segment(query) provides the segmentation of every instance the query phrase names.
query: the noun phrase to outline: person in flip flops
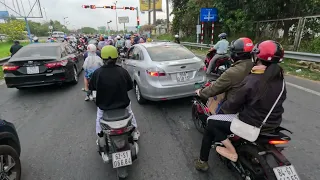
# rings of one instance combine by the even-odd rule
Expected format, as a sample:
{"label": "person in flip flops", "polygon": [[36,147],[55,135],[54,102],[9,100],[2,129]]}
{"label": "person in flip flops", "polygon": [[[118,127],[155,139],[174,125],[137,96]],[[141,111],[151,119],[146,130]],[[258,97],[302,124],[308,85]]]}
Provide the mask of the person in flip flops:
{"label": "person in flip flops", "polygon": [[[232,120],[236,117],[245,123],[254,126],[259,127],[264,119],[267,115],[274,104],[274,102],[277,102],[268,119],[262,128],[262,131],[271,131],[279,127],[282,121],[282,115],[284,111],[283,104],[286,98],[286,89],[282,93],[279,100],[277,100],[283,86],[284,75],[283,74],[283,69],[278,65],[283,59],[284,51],[280,43],[271,40],[267,40],[260,43],[255,46],[252,51],[252,58],[255,65],[252,69],[250,74],[239,84],[239,88],[234,96],[230,97],[223,103],[221,108],[222,112],[217,115],[213,115],[209,117],[207,127],[203,137],[199,159],[195,160],[195,169],[202,171],[207,171],[209,167],[208,164],[208,160],[212,142],[221,142],[224,146],[217,146],[216,151],[221,155],[235,162],[237,161],[238,157],[236,150],[227,136],[231,134],[230,128]],[[197,92],[200,97],[205,89]]]}

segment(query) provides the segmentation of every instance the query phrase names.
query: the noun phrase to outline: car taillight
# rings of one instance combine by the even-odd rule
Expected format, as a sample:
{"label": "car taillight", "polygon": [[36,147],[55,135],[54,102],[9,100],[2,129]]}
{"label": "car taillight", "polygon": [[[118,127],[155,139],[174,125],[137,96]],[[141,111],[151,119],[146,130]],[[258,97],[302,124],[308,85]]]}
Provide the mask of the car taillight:
{"label": "car taillight", "polygon": [[67,60],[60,60],[62,61],[50,62],[44,65],[46,66],[46,67],[50,69],[50,68],[54,68],[66,66],[68,62]]}
{"label": "car taillight", "polygon": [[19,66],[7,64],[4,64],[2,67],[3,70],[6,71],[15,71],[19,69],[21,67]]}
{"label": "car taillight", "polygon": [[269,144],[275,145],[286,144],[290,141],[286,140],[269,140]]}
{"label": "car taillight", "polygon": [[149,74],[151,76],[157,77],[162,76],[166,76],[166,75],[165,71],[159,68],[154,68],[156,69],[152,69],[146,70],[147,74]]}

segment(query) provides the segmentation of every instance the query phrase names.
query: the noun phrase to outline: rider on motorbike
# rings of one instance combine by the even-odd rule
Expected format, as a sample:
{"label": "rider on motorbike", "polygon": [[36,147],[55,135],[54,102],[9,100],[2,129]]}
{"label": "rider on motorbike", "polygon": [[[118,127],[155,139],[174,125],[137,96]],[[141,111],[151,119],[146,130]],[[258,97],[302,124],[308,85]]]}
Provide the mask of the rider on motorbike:
{"label": "rider on motorbike", "polygon": [[[213,141],[222,143],[225,147],[219,146],[216,147],[216,151],[223,156],[235,162],[237,161],[238,157],[236,150],[227,136],[232,133],[230,130],[230,126],[233,119],[238,116],[239,119],[245,123],[254,126],[259,127],[266,116],[277,99],[281,90],[284,85],[284,80],[283,69],[276,63],[280,63],[283,59],[284,51],[280,43],[270,40],[269,40],[258,43],[252,51],[253,55],[252,58],[255,64],[250,73],[241,84],[236,96],[224,102],[222,106],[223,111],[226,110],[231,114],[222,114],[210,116],[208,119],[208,125],[205,133],[203,137],[199,160],[195,160],[195,168],[198,170],[204,171],[208,170],[208,159],[211,147]],[[269,117],[266,123],[262,128],[263,131],[267,130],[270,131],[280,126],[282,119],[282,115],[284,111],[283,107],[283,103],[286,98],[286,90],[284,90]],[[238,115],[234,113],[240,113]]]}
{"label": "rider on motorbike", "polygon": [[251,52],[254,46],[252,40],[248,38],[244,37],[231,42],[230,50],[231,54],[231,57],[234,62],[231,67],[226,70],[216,81],[209,86],[201,90],[197,90],[197,92],[202,98],[207,99],[225,92],[225,99],[229,99],[236,94],[237,90],[240,88],[239,85],[243,80],[250,72],[253,66],[253,63],[251,59]]}
{"label": "rider on motorbike", "polygon": [[[133,89],[133,83],[131,78],[129,74],[125,69],[115,64],[118,58],[117,50],[114,46],[108,45],[102,48],[101,53],[102,58],[105,64],[94,72],[91,78],[89,85],[89,90],[96,90],[96,103],[97,107],[96,132],[99,138],[103,136],[100,125],[100,120],[103,115],[103,110],[110,110],[123,108],[127,108],[132,115],[134,114],[131,109],[131,103],[127,92]],[[138,141],[140,134],[137,128],[137,123],[135,117],[133,115],[132,123],[136,130],[133,133],[133,139]]]}
{"label": "rider on motorbike", "polygon": [[102,60],[96,53],[97,50],[95,45],[91,44],[89,44],[87,48],[88,57],[85,60],[83,66],[84,72],[85,70],[84,83],[85,87],[84,89],[87,93],[86,98],[85,96],[85,101],[88,101],[90,98],[91,93],[89,90],[89,81],[91,76],[95,70],[99,68],[103,65],[103,61]]}
{"label": "rider on motorbike", "polygon": [[180,44],[180,39],[178,33],[176,36],[175,34],[175,38],[174,42]]}
{"label": "rider on motorbike", "polygon": [[229,43],[226,38],[227,38],[227,34],[226,33],[222,33],[218,35],[218,36],[220,40],[214,45],[215,46],[208,51],[210,52],[216,49],[216,53],[215,55],[211,60],[208,66],[206,74],[211,74],[212,70],[214,69],[216,65],[216,61],[220,58],[222,57],[226,57],[227,56],[227,52],[229,44]]}

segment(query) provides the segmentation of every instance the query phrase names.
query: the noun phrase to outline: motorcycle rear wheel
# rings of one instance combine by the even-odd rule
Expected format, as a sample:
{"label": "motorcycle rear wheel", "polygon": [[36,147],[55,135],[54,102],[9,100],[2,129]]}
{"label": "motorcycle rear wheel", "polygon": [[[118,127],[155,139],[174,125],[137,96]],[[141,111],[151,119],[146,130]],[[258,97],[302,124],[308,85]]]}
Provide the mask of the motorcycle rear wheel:
{"label": "motorcycle rear wheel", "polygon": [[246,159],[246,161],[250,161],[252,163],[250,163],[253,168],[255,168],[259,167],[263,169],[263,173],[264,173],[261,177],[261,175],[258,176],[253,173],[249,168],[246,168],[244,163],[241,163],[244,167],[249,173],[251,180],[264,180],[262,179],[269,180],[276,180],[276,177],[273,171],[273,170],[268,164],[266,160],[263,156],[261,156],[258,154],[259,152],[257,148],[253,146],[244,145],[238,149],[237,150],[239,157],[240,163],[241,161],[241,157]]}

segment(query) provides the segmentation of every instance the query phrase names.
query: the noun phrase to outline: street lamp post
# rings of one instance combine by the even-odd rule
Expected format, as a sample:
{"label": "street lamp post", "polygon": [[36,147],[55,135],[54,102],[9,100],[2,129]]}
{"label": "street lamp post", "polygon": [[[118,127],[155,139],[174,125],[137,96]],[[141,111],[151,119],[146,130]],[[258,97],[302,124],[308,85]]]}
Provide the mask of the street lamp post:
{"label": "street lamp post", "polygon": [[[115,9],[116,15],[116,26],[118,32],[118,20],[117,13],[117,9]],[[117,3],[117,1],[113,4],[117,7],[116,5]]]}
{"label": "street lamp post", "polygon": [[65,19],[69,18],[67,17],[62,18],[64,19],[64,25],[66,28],[66,24]]}
{"label": "street lamp post", "polygon": [[108,34],[110,37],[110,28],[109,23],[113,22],[111,20],[107,22],[108,30]]}

